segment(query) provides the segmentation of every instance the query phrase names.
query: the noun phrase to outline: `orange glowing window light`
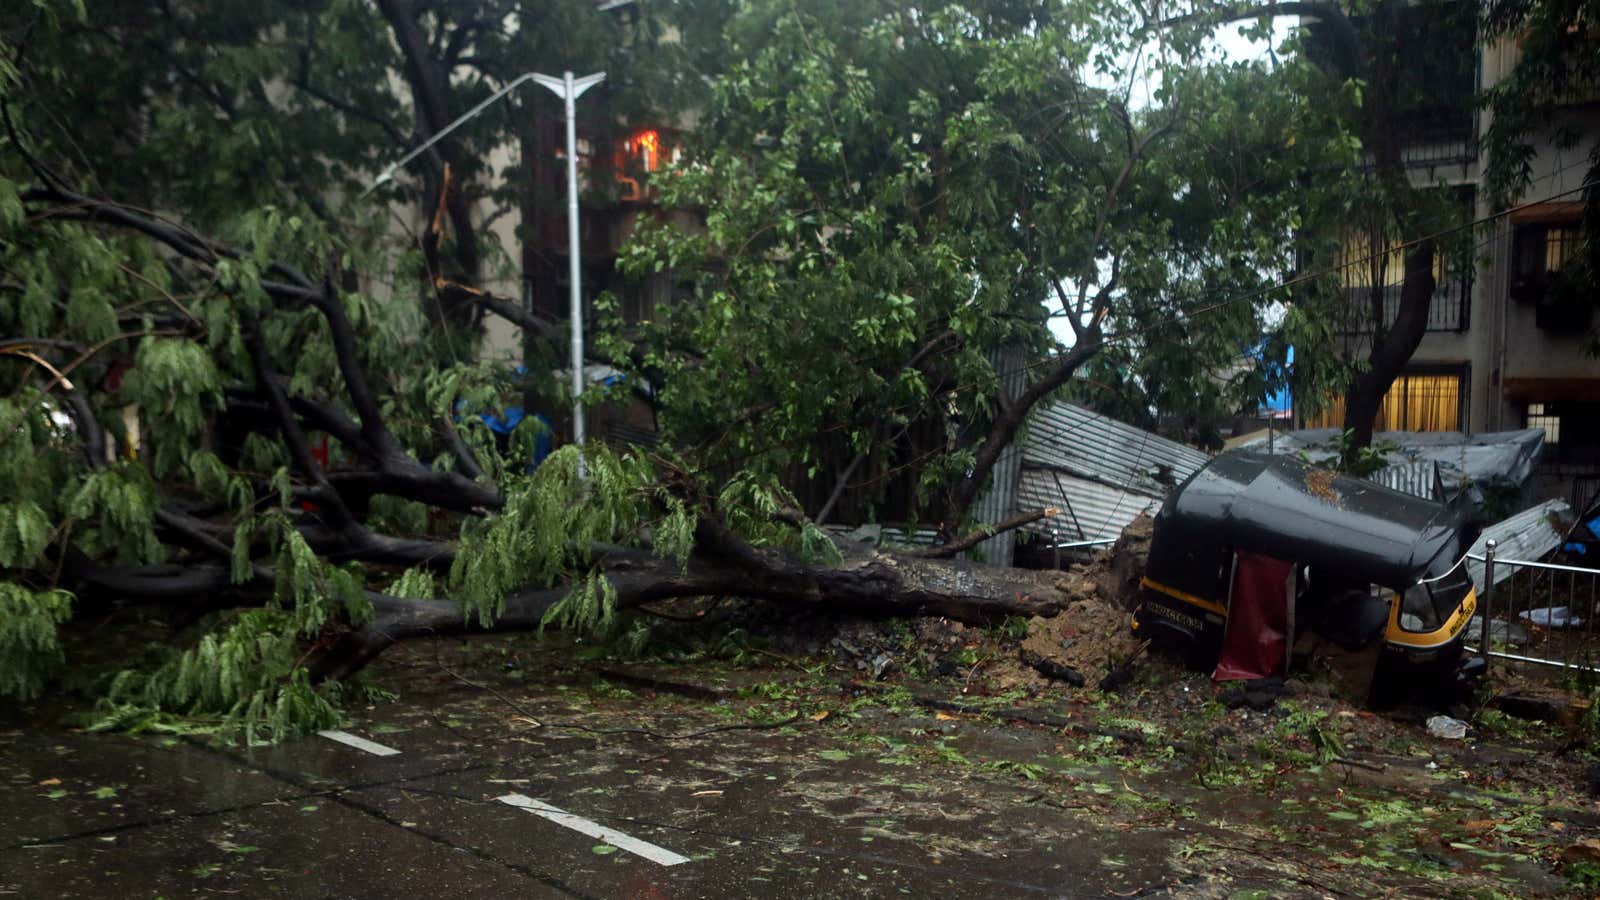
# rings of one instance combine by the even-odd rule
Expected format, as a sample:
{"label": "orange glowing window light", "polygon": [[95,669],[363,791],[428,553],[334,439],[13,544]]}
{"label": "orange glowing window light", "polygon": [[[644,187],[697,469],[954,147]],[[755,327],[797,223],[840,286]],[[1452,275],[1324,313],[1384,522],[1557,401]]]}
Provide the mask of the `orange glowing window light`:
{"label": "orange glowing window light", "polygon": [[660,139],[658,131],[652,129],[638,132],[632,140],[633,148],[639,157],[646,172],[655,171],[658,166]]}

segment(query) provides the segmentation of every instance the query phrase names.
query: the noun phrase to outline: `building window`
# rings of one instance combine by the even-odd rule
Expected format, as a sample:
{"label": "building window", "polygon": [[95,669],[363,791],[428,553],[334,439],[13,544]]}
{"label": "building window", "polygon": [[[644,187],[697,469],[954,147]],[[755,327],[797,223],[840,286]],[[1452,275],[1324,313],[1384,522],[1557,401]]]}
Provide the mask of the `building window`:
{"label": "building window", "polygon": [[1545,448],[1542,459],[1547,464],[1595,466],[1600,463],[1600,401],[1565,400],[1555,401],[1546,400],[1526,403],[1524,418],[1525,427],[1545,429]]}
{"label": "building window", "polygon": [[1546,403],[1530,403],[1527,407],[1527,412],[1525,418],[1525,428],[1543,428],[1545,435],[1545,444],[1553,447],[1559,444],[1561,417],[1556,413],[1553,404],[1548,412]]}
{"label": "building window", "polygon": [[637,133],[625,143],[625,151],[636,160],[640,168],[645,172],[655,172],[659,166],[660,140],[659,132],[653,129],[649,129]]}
{"label": "building window", "polygon": [[[1340,252],[1340,274],[1345,302],[1345,314],[1337,326],[1345,334],[1369,334],[1375,332],[1372,301],[1376,293],[1381,303],[1381,321],[1375,324],[1385,328],[1391,326],[1398,316],[1405,273],[1405,257],[1410,244],[1397,237],[1387,237],[1370,231],[1352,230],[1344,235]],[[1434,254],[1433,271],[1436,287],[1428,309],[1427,330],[1431,332],[1466,331],[1470,325],[1473,261],[1469,256],[1451,253],[1442,248]],[[1471,220],[1475,201],[1475,191],[1468,187],[1450,189],[1449,198],[1456,204],[1461,221]]]}
{"label": "building window", "polygon": [[657,172],[667,163],[676,160],[677,148],[668,144],[661,131],[654,129],[643,129],[633,133],[620,144],[616,168],[616,179],[622,189],[621,199],[625,202],[641,202],[648,199],[649,191],[647,186],[641,184],[639,176]]}
{"label": "building window", "polygon": [[[1464,375],[1460,373],[1408,373],[1398,377],[1383,400],[1374,423],[1374,431],[1461,431],[1464,417]],[[1305,418],[1303,428],[1343,428],[1345,421],[1345,404],[1343,396],[1331,399],[1318,414]]]}
{"label": "building window", "polygon": [[1559,224],[1542,223],[1519,226],[1515,232],[1512,280],[1512,293],[1514,298],[1523,301],[1539,301],[1548,289],[1551,275],[1560,271],[1577,255],[1582,240],[1581,227],[1577,223]]}
{"label": "building window", "polygon": [[1584,238],[1581,222],[1581,202],[1540,203],[1522,212],[1513,235],[1509,293],[1512,300],[1535,307],[1535,324],[1541,329],[1563,335],[1581,335],[1589,330],[1595,303],[1582,278],[1568,277],[1567,273],[1578,259]]}

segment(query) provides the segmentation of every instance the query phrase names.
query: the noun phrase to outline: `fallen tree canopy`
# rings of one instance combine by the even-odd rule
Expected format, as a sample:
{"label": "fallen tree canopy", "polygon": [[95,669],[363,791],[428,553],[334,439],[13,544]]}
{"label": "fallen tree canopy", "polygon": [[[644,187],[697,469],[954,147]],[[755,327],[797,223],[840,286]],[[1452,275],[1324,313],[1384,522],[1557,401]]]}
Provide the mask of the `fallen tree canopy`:
{"label": "fallen tree canopy", "polygon": [[[78,192],[39,165],[39,185],[18,193],[25,221],[52,225],[29,233],[48,274],[53,253],[75,253],[85,228],[163,250],[139,271],[108,254],[104,276],[151,284],[172,309],[163,328],[119,326],[94,346],[46,337],[8,340],[6,351],[26,363],[3,404],[6,476],[31,490],[6,508],[2,564],[22,577],[5,585],[3,688],[13,696],[35,696],[64,660],[56,632],[73,601],[176,605],[192,617],[215,614],[219,622],[187,650],[168,650],[158,665],[126,670],[112,682],[105,701],[121,716],[135,709],[213,713],[278,732],[321,725],[337,717],[328,685],[352,677],[388,645],[413,637],[555,626],[604,632],[627,610],[655,600],[713,595],[758,598],[875,615],[937,615],[975,623],[1058,612],[1061,598],[1049,583],[1030,574],[932,558],[841,547],[795,509],[793,499],[774,482],[740,473],[710,492],[710,480],[668,455],[586,448],[563,447],[530,473],[507,462],[526,447],[517,441],[503,454],[459,409],[472,372],[456,372],[429,428],[397,418],[364,342],[378,325],[355,297],[289,263],[270,261],[145,212]],[[976,543],[983,530],[951,544],[950,554]],[[191,312],[224,303],[231,317]],[[317,457],[323,435],[339,449]],[[235,323],[236,333],[217,335],[218,322]],[[132,406],[136,426],[115,413]],[[34,328],[50,334],[48,315]]]}
{"label": "fallen tree canopy", "polygon": [[[554,128],[518,99],[479,108],[536,47],[498,41],[482,23],[516,19],[489,0],[442,8],[311,3],[241,18],[180,1],[148,30],[137,4],[99,28],[48,7],[0,15],[7,51],[0,70],[0,696],[37,697],[67,668],[61,626],[101,610],[158,605],[184,628],[95,688],[114,719],[194,712],[280,733],[334,721],[340,688],[392,642],[428,635],[545,627],[609,632],[637,606],[672,597],[736,596],[878,615],[941,615],[968,622],[1055,614],[1063,593],[1027,574],[947,558],[1050,512],[1030,509],[987,527],[973,513],[1036,405],[1079,383],[1081,368],[1119,345],[1187,372],[1179,392],[1218,405],[1255,390],[1206,375],[1258,337],[1275,303],[1273,274],[1292,271],[1302,173],[1323,170],[1328,122],[1269,67],[1209,64],[1191,35],[1145,55],[1135,7],[1113,1],[1072,9],[1001,1],[907,16],[901,6],[764,3],[658,7],[706,68],[680,80],[708,88],[678,162],[649,174],[649,202],[612,217],[637,226],[602,264],[637,293],[599,299],[595,349],[629,386],[586,390],[583,403],[635,389],[646,395],[663,450],[561,447],[542,461],[540,412],[568,409],[566,339],[552,291],[566,244],[546,240]],[[944,546],[898,554],[835,543],[817,522],[877,518],[937,525]],[[471,108],[487,110],[363,200],[370,174]],[[484,312],[520,328],[520,358],[482,359]],[[516,268],[528,296],[497,297],[488,285]],[[488,235],[505,213],[520,215],[510,248]],[[484,422],[515,406],[531,413],[504,434]],[[654,82],[631,68],[596,95]],[[479,157],[514,144],[522,154],[504,170]],[[1162,102],[1131,102],[1158,67]],[[115,74],[87,81],[80,72],[108,58]],[[596,96],[585,115],[621,122]],[[594,19],[592,4],[562,2],[567,14]],[[1069,347],[1052,334],[1052,315],[1075,334]]]}

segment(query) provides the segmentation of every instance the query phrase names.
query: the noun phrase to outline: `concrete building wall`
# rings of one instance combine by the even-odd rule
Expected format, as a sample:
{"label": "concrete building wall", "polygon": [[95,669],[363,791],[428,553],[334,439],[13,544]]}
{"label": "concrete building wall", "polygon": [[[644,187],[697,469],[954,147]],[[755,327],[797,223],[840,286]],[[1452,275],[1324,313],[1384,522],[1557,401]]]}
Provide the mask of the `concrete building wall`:
{"label": "concrete building wall", "polygon": [[[1479,229],[1474,236],[1477,257],[1467,330],[1458,332],[1429,332],[1411,361],[1414,368],[1461,366],[1467,367],[1466,430],[1473,432],[1522,428],[1525,399],[1506,395],[1506,379],[1595,379],[1600,401],[1600,361],[1586,353],[1582,331],[1564,333],[1538,328],[1535,306],[1510,299],[1513,242],[1517,224],[1504,215]],[[1575,201],[1588,167],[1587,156],[1595,135],[1600,134],[1600,104],[1575,105],[1559,125],[1572,127],[1583,137],[1575,147],[1561,147],[1549,139],[1539,144],[1531,162],[1530,183],[1514,204],[1534,203],[1557,194],[1562,201]],[[1477,186],[1476,213],[1482,219],[1500,212],[1482,184],[1486,160],[1480,155],[1470,163],[1413,169],[1413,181],[1420,185],[1467,184]],[[1493,85],[1514,65],[1518,52],[1513,41],[1502,41],[1481,51],[1480,84]],[[1480,114],[1480,136],[1488,130],[1491,112]]]}

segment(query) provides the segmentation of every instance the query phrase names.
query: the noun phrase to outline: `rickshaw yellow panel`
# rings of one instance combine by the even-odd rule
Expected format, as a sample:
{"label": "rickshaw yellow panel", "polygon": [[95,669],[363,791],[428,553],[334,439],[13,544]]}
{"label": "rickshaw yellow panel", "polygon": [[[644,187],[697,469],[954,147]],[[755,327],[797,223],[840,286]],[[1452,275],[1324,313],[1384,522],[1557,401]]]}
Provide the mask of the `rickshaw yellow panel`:
{"label": "rickshaw yellow panel", "polygon": [[1226,617],[1227,611],[1224,606],[1178,589],[1155,581],[1146,576],[1141,579],[1141,586],[1167,595],[1183,602],[1194,605],[1213,613]]}
{"label": "rickshaw yellow panel", "polygon": [[1390,643],[1420,649],[1434,648],[1449,643],[1469,622],[1476,609],[1476,590],[1471,588],[1455,612],[1438,630],[1426,633],[1405,631],[1398,622],[1402,599],[1397,594],[1391,604],[1389,619],[1384,639]]}

